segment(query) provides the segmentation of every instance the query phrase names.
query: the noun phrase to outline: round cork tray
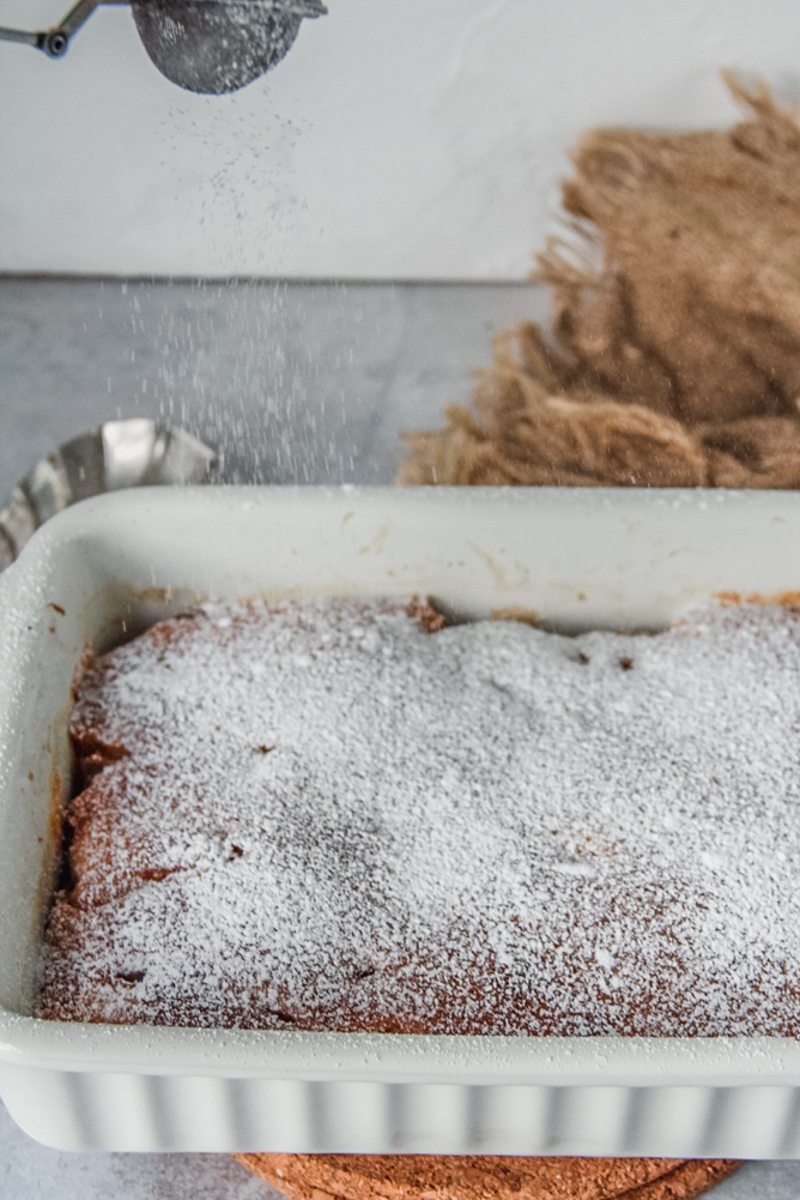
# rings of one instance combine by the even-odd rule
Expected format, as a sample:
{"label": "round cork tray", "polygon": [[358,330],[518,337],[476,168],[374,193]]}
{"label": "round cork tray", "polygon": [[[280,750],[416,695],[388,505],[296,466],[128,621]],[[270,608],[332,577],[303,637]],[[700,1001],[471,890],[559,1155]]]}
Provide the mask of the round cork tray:
{"label": "round cork tray", "polygon": [[719,1160],[691,1161],[657,1159],[393,1156],[241,1155],[238,1160],[270,1185],[294,1200],[508,1200],[512,1197],[527,1200],[694,1200],[734,1171],[737,1163]]}

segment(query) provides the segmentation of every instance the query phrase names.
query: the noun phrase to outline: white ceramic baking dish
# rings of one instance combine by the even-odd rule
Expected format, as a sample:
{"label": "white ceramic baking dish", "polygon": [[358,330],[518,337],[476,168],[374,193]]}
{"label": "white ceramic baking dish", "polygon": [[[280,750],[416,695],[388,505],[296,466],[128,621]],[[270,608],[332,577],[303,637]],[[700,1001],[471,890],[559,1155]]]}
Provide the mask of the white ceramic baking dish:
{"label": "white ceramic baking dish", "polygon": [[54,810],[70,780],[66,730],[71,676],[86,638],[103,648],[193,599],[208,596],[428,593],[459,613],[478,616],[515,605],[536,609],[544,622],[563,628],[664,626],[689,604],[725,590],[776,594],[800,587],[800,496],[788,494],[553,490],[160,489],[99,497],[60,515],[38,532],[0,583],[0,1094],[19,1125],[41,1141],[74,1149],[800,1157],[800,1042],[775,1039],[527,1039],[311,1034],[64,1025],[31,1018],[32,967],[53,870]]}

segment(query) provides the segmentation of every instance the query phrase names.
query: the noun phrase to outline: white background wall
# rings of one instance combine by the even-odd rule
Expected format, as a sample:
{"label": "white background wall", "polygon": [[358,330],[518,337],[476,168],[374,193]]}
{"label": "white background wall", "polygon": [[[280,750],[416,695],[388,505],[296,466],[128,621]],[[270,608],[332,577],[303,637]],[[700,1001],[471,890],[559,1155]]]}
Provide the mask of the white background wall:
{"label": "white background wall", "polygon": [[[174,88],[151,67],[126,9],[112,5],[95,14],[61,62],[51,62],[28,48],[0,45],[0,271],[510,279],[523,276],[555,208],[565,150],[584,126],[611,121],[675,127],[726,122],[735,114],[716,75],[723,64],[762,74],[790,94],[800,65],[800,4],[795,0],[329,0],[330,16],[306,24],[288,58],[269,76],[230,98],[198,98]],[[60,17],[69,0],[0,0],[0,24],[49,24]]]}

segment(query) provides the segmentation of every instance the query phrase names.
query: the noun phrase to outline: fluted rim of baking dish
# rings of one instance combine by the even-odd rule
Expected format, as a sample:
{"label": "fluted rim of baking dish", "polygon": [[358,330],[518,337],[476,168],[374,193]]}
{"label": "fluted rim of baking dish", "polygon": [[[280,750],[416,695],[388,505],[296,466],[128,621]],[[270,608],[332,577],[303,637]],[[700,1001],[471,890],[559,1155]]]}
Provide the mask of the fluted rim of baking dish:
{"label": "fluted rim of baking dish", "polygon": [[[308,1080],[371,1080],[387,1082],[650,1085],[740,1085],[752,1083],[800,1086],[800,1039],[771,1037],[665,1038],[621,1037],[525,1037],[375,1034],[187,1028],[55,1022],[0,1009],[0,1062],[57,1070],[254,1077]],[[35,534],[16,563],[0,578],[0,609],[21,610],[37,591],[36,573],[60,543],[87,540],[109,510],[123,518],[134,507],[166,510],[187,506],[255,506],[275,500],[300,505],[352,498],[364,503],[418,504],[423,493],[425,505],[458,502],[459,510],[497,500],[509,506],[536,504],[616,509],[637,521],[654,509],[691,507],[700,510],[729,506],[757,512],[777,504],[800,523],[800,495],[766,490],[750,493],[696,489],[563,489],[555,488],[399,489],[344,486],[340,487],[186,488],[179,493],[154,488],[91,499],[58,516]],[[12,635],[0,649],[0,667],[12,656],[21,662],[33,651],[40,629],[16,620]],[[0,731],[12,712],[19,681],[0,668]],[[0,743],[0,789],[4,789],[9,762]]]}
{"label": "fluted rim of baking dish", "polygon": [[0,1014],[0,1062],[60,1070],[124,1071],[139,1074],[175,1074],[315,1080],[497,1084],[587,1085],[592,1084],[639,1086],[704,1084],[722,1086],[777,1083],[800,1087],[800,1039],[760,1037],[701,1038],[589,1037],[518,1037],[381,1034],[240,1030],[54,1022],[7,1013]]}

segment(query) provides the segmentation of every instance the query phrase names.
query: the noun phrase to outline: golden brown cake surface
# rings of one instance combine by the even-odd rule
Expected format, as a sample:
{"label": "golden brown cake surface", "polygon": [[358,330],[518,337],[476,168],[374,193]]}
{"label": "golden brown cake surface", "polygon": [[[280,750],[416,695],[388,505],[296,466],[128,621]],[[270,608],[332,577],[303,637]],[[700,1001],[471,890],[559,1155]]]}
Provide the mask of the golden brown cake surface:
{"label": "golden brown cake surface", "polygon": [[88,667],[79,681],[71,732],[84,785],[66,812],[65,874],[47,923],[38,1013],[58,1019],[206,1026],[457,1033],[604,1035],[796,1034],[800,1028],[800,617],[790,609],[752,605],[708,608],[660,635],[596,633],[569,638],[507,621],[446,626],[400,603],[344,601],[209,608],[167,621]]}

